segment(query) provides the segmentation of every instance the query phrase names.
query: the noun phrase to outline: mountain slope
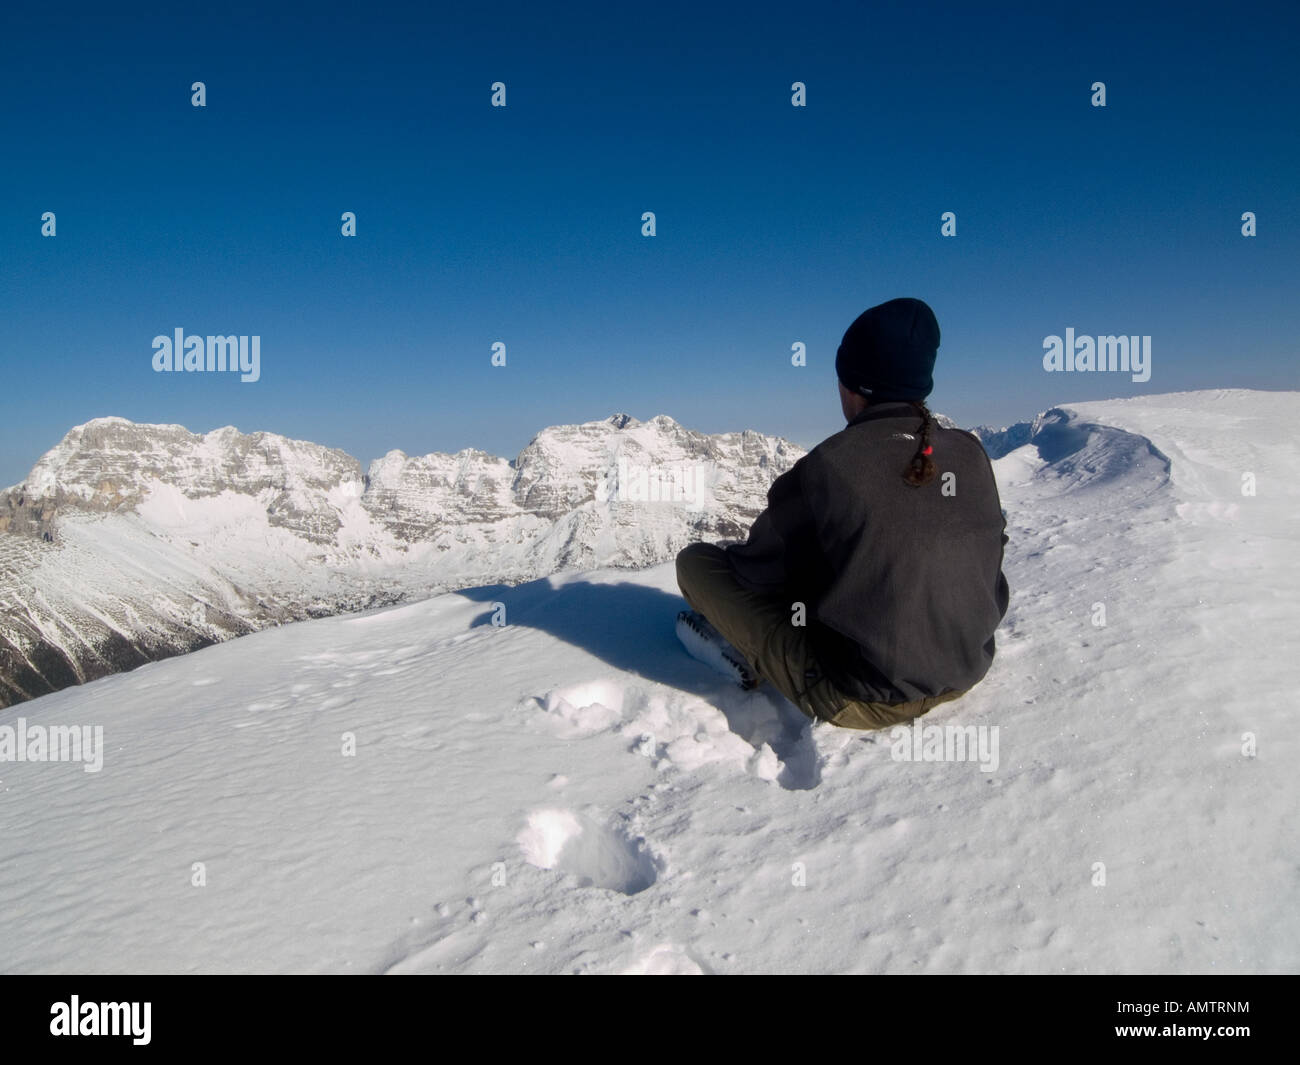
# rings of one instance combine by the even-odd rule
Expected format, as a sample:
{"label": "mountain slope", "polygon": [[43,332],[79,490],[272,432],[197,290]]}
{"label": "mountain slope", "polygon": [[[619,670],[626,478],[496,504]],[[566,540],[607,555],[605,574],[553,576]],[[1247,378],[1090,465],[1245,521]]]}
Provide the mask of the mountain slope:
{"label": "mountain slope", "polygon": [[[44,763],[0,764],[0,967],[7,971],[582,972],[1285,972],[1300,964],[1292,669],[1297,652],[1297,441],[1268,430],[1296,416],[1300,395],[1227,391],[1081,404],[1043,414],[1044,447],[1021,446],[994,464],[1013,534],[1005,564],[1013,595],[991,674],[969,697],[931,712],[926,724],[997,727],[997,763],[894,760],[890,736],[812,729],[778,696],[732,690],[675,645],[673,567],[582,573],[448,594],[400,607],[284,626],[0,711],[0,729],[17,721],[104,726],[103,770]],[[1254,473],[1259,493],[1242,496],[1242,473]]]}

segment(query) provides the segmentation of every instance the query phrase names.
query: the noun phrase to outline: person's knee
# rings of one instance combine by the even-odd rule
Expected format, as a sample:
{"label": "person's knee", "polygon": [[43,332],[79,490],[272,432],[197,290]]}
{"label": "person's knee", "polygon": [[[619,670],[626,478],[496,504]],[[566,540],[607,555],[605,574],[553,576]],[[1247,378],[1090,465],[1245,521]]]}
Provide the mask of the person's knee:
{"label": "person's knee", "polygon": [[724,557],[722,550],[712,544],[704,542],[695,542],[682,549],[676,556],[676,571],[679,587],[685,589],[688,584],[694,584],[690,577],[702,566],[716,563],[719,558]]}
{"label": "person's knee", "polygon": [[723,550],[716,545],[704,541],[700,541],[689,544],[678,553],[677,558],[679,565],[683,559],[704,558],[718,558],[724,554]]}

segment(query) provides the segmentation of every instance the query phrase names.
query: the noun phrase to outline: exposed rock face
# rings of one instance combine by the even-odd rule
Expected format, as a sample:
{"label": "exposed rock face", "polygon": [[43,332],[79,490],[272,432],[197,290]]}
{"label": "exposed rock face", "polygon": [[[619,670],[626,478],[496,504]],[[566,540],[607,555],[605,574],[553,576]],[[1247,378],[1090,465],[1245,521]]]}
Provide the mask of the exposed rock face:
{"label": "exposed rock face", "polygon": [[1036,422],[1020,422],[997,430],[988,426],[978,426],[970,431],[980,439],[991,459],[998,459],[1029,442],[1034,435]]}
{"label": "exposed rock face", "polygon": [[490,523],[510,517],[517,511],[511,487],[515,472],[510,461],[470,449],[452,455],[436,454],[412,457],[396,450],[371,463],[362,503],[373,518],[400,539],[412,541],[424,538],[446,526],[470,523]]}
{"label": "exposed rock face", "polygon": [[643,422],[618,414],[602,422],[548,428],[537,435],[513,463],[478,451],[412,456],[390,451],[363,475],[358,461],[340,451],[263,432],[243,434],[229,427],[198,436],[178,425],[141,425],[119,418],[98,419],[75,428],[38,462],[24,482],[0,494],[0,706],[281,622],[386,604],[473,584],[532,579],[564,568],[649,565],[667,560],[693,539],[741,538],[764,504],[768,486],[804,453],[783,440],[752,432],[705,436],[662,416]]}
{"label": "exposed rock face", "polygon": [[24,482],[0,498],[0,532],[51,532],[59,514],[69,511],[108,513],[134,509],[157,482],[167,483],[192,500],[231,491],[259,498],[265,506],[269,523],[319,543],[328,542],[338,530],[337,518],[325,501],[330,490],[344,483],[361,484],[360,463],[343,452],[262,432],[243,435],[230,426],[199,437],[178,425],[139,425],[120,418],[101,418],[72,429],[60,443],[40,459]]}

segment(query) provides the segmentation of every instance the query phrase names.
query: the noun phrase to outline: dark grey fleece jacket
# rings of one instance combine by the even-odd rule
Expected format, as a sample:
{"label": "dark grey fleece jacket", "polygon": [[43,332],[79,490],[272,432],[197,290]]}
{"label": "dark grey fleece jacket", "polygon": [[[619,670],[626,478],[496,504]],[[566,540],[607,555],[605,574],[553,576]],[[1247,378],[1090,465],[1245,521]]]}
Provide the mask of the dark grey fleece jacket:
{"label": "dark grey fleece jacket", "polygon": [[741,584],[759,593],[805,604],[811,644],[824,674],[845,693],[865,701],[899,703],[969,689],[986,675],[995,654],[994,632],[1008,608],[1009,588],[1002,570],[1006,523],[988,455],[972,433],[932,425],[930,437],[938,475],[926,485],[912,488],[901,476],[916,450],[920,415],[907,403],[879,403],[868,408],[841,431],[820,444],[770,486],[767,509],[756,519],[746,543],[729,547],[726,554]]}

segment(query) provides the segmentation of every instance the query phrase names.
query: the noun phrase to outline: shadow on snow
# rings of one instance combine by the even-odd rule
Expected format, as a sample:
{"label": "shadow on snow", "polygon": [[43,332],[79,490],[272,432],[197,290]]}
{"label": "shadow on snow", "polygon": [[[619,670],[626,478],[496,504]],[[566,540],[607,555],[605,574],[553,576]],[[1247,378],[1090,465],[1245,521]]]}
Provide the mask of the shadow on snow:
{"label": "shadow on snow", "polygon": [[545,578],[514,586],[494,585],[458,590],[455,595],[488,605],[470,627],[491,626],[498,602],[504,605],[506,625],[531,627],[588,652],[619,671],[699,696],[723,712],[732,731],[756,748],[768,742],[785,766],[778,783],[790,790],[815,788],[821,776],[809,719],[767,683],[755,692],[744,692],[687,655],[675,635],[676,614],[687,607],[683,597],[631,582],[605,583],[574,579],[555,587]]}

